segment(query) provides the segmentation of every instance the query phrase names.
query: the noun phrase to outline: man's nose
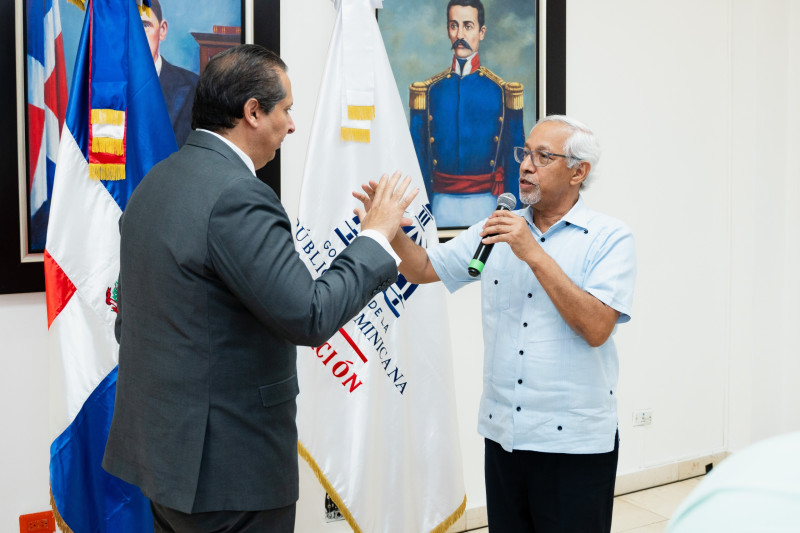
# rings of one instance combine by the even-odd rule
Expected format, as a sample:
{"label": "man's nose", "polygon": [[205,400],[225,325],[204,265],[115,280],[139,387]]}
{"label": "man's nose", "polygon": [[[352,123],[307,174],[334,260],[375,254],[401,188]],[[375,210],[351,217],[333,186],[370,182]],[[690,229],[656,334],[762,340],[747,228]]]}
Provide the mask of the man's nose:
{"label": "man's nose", "polygon": [[532,160],[533,154],[531,154],[525,157],[523,161],[520,165],[520,170],[523,170],[528,173],[537,173],[537,166],[533,165]]}

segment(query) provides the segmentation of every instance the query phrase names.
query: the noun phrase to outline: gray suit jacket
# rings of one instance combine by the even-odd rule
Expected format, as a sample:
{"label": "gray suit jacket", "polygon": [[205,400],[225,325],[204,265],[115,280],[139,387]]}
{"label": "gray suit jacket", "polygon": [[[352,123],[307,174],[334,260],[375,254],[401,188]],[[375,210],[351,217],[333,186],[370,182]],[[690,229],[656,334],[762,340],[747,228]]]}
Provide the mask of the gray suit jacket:
{"label": "gray suit jacket", "polygon": [[371,299],[398,277],[394,260],[372,239],[359,237],[332,262],[328,271],[315,281],[294,249],[291,224],[274,191],[257,179],[230,147],[206,132],[191,132],[186,144],[176,153],[154,167],[135,190],[120,221],[121,241],[119,307],[117,329],[120,351],[115,410],[103,462],[106,471],[141,488],[145,495],[158,503],[187,513],[220,510],[262,510],[290,505],[298,499],[296,407],[296,345],[320,345]]}

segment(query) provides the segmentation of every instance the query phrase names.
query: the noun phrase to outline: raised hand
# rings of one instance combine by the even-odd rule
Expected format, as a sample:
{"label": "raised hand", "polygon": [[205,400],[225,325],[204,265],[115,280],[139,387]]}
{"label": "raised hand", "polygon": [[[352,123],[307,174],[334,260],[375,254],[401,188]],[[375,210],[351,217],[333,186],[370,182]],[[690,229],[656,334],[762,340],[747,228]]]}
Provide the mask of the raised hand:
{"label": "raised hand", "polygon": [[363,192],[354,192],[353,196],[362,201],[363,207],[358,207],[353,211],[360,217],[362,230],[373,229],[380,232],[390,241],[394,238],[396,231],[403,225],[409,225],[413,222],[403,215],[420,190],[416,187],[406,195],[411,179],[408,175],[400,181],[401,174],[398,170],[389,179],[385,173],[378,182],[370,181],[369,185],[362,185]]}

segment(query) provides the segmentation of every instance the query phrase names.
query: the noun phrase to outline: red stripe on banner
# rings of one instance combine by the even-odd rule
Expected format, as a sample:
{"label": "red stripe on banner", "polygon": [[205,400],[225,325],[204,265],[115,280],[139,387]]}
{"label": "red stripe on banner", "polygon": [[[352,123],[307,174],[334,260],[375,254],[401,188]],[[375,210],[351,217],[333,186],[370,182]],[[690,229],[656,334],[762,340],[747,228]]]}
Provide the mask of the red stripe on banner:
{"label": "red stripe on banner", "polygon": [[47,250],[44,251],[44,268],[46,292],[46,301],[48,321],[48,328],[52,325],[53,321],[64,308],[77,289],[61,268],[51,256]]}
{"label": "red stripe on banner", "polygon": [[342,327],[339,331],[341,334],[350,345],[364,363],[367,363],[367,359],[363,353],[352,339]]}
{"label": "red stripe on banner", "polygon": [[45,120],[45,113],[44,109],[28,104],[29,149],[29,184],[32,186],[35,173],[37,169],[37,164],[44,134]]}
{"label": "red stripe on banner", "polygon": [[64,54],[63,38],[60,32],[55,40],[55,64],[54,73],[56,90],[55,91],[57,99],[56,107],[51,107],[51,110],[57,115],[59,122],[59,137],[64,123],[68,101],[68,93]]}

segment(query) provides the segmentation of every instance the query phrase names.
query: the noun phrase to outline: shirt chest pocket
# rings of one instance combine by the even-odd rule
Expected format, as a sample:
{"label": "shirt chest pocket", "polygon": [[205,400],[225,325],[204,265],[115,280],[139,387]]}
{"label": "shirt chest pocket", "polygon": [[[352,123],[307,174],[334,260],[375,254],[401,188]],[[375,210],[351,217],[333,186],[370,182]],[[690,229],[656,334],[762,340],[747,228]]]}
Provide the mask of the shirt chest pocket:
{"label": "shirt chest pocket", "polygon": [[510,308],[512,295],[519,290],[519,260],[509,250],[505,250],[500,246],[507,246],[504,242],[496,245],[492,256],[487,263],[487,267],[482,277],[483,289],[483,295],[496,311],[503,311]]}

